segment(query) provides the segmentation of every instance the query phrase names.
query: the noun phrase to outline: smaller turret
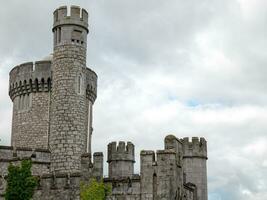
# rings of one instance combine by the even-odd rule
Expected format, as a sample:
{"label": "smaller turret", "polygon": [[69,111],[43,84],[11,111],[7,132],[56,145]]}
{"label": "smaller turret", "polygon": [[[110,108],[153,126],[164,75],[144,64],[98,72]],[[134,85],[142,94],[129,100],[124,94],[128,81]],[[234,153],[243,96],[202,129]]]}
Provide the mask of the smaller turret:
{"label": "smaller turret", "polygon": [[109,143],[108,148],[108,158],[107,162],[109,163],[109,177],[111,178],[128,177],[133,177],[135,159],[134,152],[134,146],[131,142],[127,142],[127,146],[124,142],[120,141],[118,145],[118,147],[116,142]]}
{"label": "smaller turret", "polygon": [[207,157],[207,143],[205,139],[203,138],[193,137],[191,142],[188,137],[187,137],[183,139],[182,138],[183,148],[183,165],[184,171],[186,175],[186,182],[194,183],[196,185],[197,193],[197,199],[200,200],[206,200],[207,198],[207,168],[206,163],[208,158]]}

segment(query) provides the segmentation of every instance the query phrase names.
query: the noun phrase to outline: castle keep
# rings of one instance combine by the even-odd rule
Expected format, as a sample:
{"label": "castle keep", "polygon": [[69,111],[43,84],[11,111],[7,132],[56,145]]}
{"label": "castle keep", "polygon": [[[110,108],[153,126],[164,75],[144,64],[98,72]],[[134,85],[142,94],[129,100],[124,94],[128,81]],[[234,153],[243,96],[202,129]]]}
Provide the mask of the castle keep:
{"label": "castle keep", "polygon": [[6,186],[5,179],[9,163],[19,164],[24,159],[31,159],[33,163],[32,172],[40,180],[33,199],[40,200],[52,200],[56,199],[69,200],[79,200],[79,187],[81,181],[88,181],[93,178],[112,184],[112,193],[108,198],[112,200],[207,200],[207,170],[206,166],[207,156],[207,141],[203,138],[184,138],[180,139],[172,135],[165,136],[164,149],[155,151],[147,150],[140,151],[140,174],[134,174],[135,152],[134,144],[130,142],[110,142],[107,149],[108,177],[103,178],[103,153],[99,152],[92,153],[91,148],[93,128],[92,124],[93,114],[93,105],[97,96],[97,74],[86,66],[86,57],[88,26],[88,15],[87,11],[76,6],[71,6],[69,16],[67,12],[67,7],[63,6],[54,11],[54,22],[52,30],[54,38],[53,54],[45,59],[40,61],[24,63],[13,68],[10,73],[9,95],[13,103],[13,110],[11,146],[0,146],[0,200],[2,199]]}

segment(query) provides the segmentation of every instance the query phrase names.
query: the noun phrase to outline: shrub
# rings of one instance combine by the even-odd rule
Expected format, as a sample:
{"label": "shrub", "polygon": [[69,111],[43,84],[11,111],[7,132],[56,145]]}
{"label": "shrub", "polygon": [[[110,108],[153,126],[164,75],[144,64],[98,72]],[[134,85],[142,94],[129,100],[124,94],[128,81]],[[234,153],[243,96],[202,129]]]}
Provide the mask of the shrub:
{"label": "shrub", "polygon": [[8,170],[7,183],[7,187],[5,193],[5,199],[8,200],[30,200],[34,194],[34,190],[37,185],[37,178],[32,176],[31,171],[32,162],[29,160],[24,160],[21,162],[21,166],[16,166],[12,164],[9,165]]}
{"label": "shrub", "polygon": [[105,185],[103,182],[103,181],[98,182],[94,179],[93,179],[88,183],[90,184],[81,183],[80,192],[80,194],[81,200],[105,200],[108,195],[110,194],[111,190],[111,186],[109,185]]}

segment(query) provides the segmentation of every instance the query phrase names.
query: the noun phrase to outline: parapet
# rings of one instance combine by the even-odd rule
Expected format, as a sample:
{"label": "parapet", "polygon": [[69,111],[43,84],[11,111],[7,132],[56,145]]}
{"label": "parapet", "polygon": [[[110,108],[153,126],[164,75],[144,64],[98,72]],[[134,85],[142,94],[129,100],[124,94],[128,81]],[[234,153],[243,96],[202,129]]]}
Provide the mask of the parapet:
{"label": "parapet", "polygon": [[10,162],[19,161],[25,159],[31,159],[33,163],[46,164],[50,164],[50,151],[46,149],[35,149],[22,147],[18,147],[16,148],[12,146],[0,146],[0,162]]}
{"label": "parapet", "polygon": [[10,76],[9,83],[9,93],[10,97],[13,101],[16,96],[18,96],[31,93],[32,92],[46,92],[50,91],[51,87],[51,62],[50,60],[46,60],[44,61],[30,62],[24,63],[15,67],[10,71],[9,76]]}
{"label": "parapet", "polygon": [[118,146],[116,142],[112,142],[108,144],[108,159],[107,161],[108,163],[112,161],[130,161],[135,162],[134,150],[134,146],[131,142],[127,142],[127,144],[125,144],[125,142],[120,141],[118,144]]}
{"label": "parapet", "polygon": [[[164,162],[170,158],[170,156],[174,158],[175,159],[177,159],[177,154],[175,150],[176,149],[166,149],[162,150],[157,150],[156,153],[154,151],[148,150],[142,150],[140,154],[141,162],[142,163],[146,165],[156,166],[158,165],[158,161],[159,162],[165,161]],[[165,160],[162,160],[163,159]]]}
{"label": "parapet", "polygon": [[142,150],[140,153],[141,164],[144,163],[150,165],[155,165],[156,163],[156,159],[155,152],[151,150]]}
{"label": "parapet", "polygon": [[207,159],[207,143],[205,139],[206,138],[200,137],[202,138],[194,137],[192,138],[192,142],[191,140],[190,142],[188,137],[186,137],[182,139],[183,147],[183,158],[202,158]]}
{"label": "parapet", "polygon": [[62,6],[60,7],[54,11],[54,21],[53,30],[59,26],[64,25],[76,25],[81,27],[87,30],[88,33],[88,12],[84,9],[79,8],[81,7],[75,6],[71,6],[70,9],[70,15],[68,15],[67,8],[68,10],[67,6]]}

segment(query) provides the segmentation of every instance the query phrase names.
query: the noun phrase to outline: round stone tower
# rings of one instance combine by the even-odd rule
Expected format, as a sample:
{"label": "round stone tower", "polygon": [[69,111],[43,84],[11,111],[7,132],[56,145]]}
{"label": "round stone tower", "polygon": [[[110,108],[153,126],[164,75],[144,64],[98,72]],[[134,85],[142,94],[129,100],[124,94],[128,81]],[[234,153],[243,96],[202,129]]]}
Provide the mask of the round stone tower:
{"label": "round stone tower", "polygon": [[109,163],[109,178],[111,178],[132,177],[134,172],[134,165],[135,161],[134,150],[134,146],[131,142],[127,142],[127,145],[125,145],[125,142],[119,142],[118,147],[116,143],[117,142],[113,142],[108,144],[108,158],[107,162]]}
{"label": "round stone tower", "polygon": [[207,168],[206,163],[208,158],[207,157],[207,143],[205,139],[203,138],[193,137],[191,142],[190,142],[188,137],[187,137],[183,139],[182,138],[183,148],[183,165],[186,176],[184,181],[193,183],[196,185],[197,189],[197,199],[200,200],[206,200],[208,199],[207,192]]}
{"label": "round stone tower", "polygon": [[41,61],[24,63],[15,67],[10,71],[9,84],[9,95],[13,103],[12,133],[11,140],[11,145],[15,147],[20,147],[37,148],[48,149],[49,121],[49,114],[51,83],[51,60],[43,60]]}
{"label": "round stone tower", "polygon": [[97,78],[96,73],[86,67],[86,55],[88,26],[88,14],[85,10],[75,6],[71,6],[70,16],[67,15],[67,7],[63,6],[54,11],[54,24],[52,29],[54,36],[54,48],[52,65],[51,69],[53,82],[51,96],[50,129],[49,144],[51,152],[51,171],[60,172],[79,172],[81,167],[81,155],[86,152],[91,153],[92,116],[92,107],[96,98]]}

